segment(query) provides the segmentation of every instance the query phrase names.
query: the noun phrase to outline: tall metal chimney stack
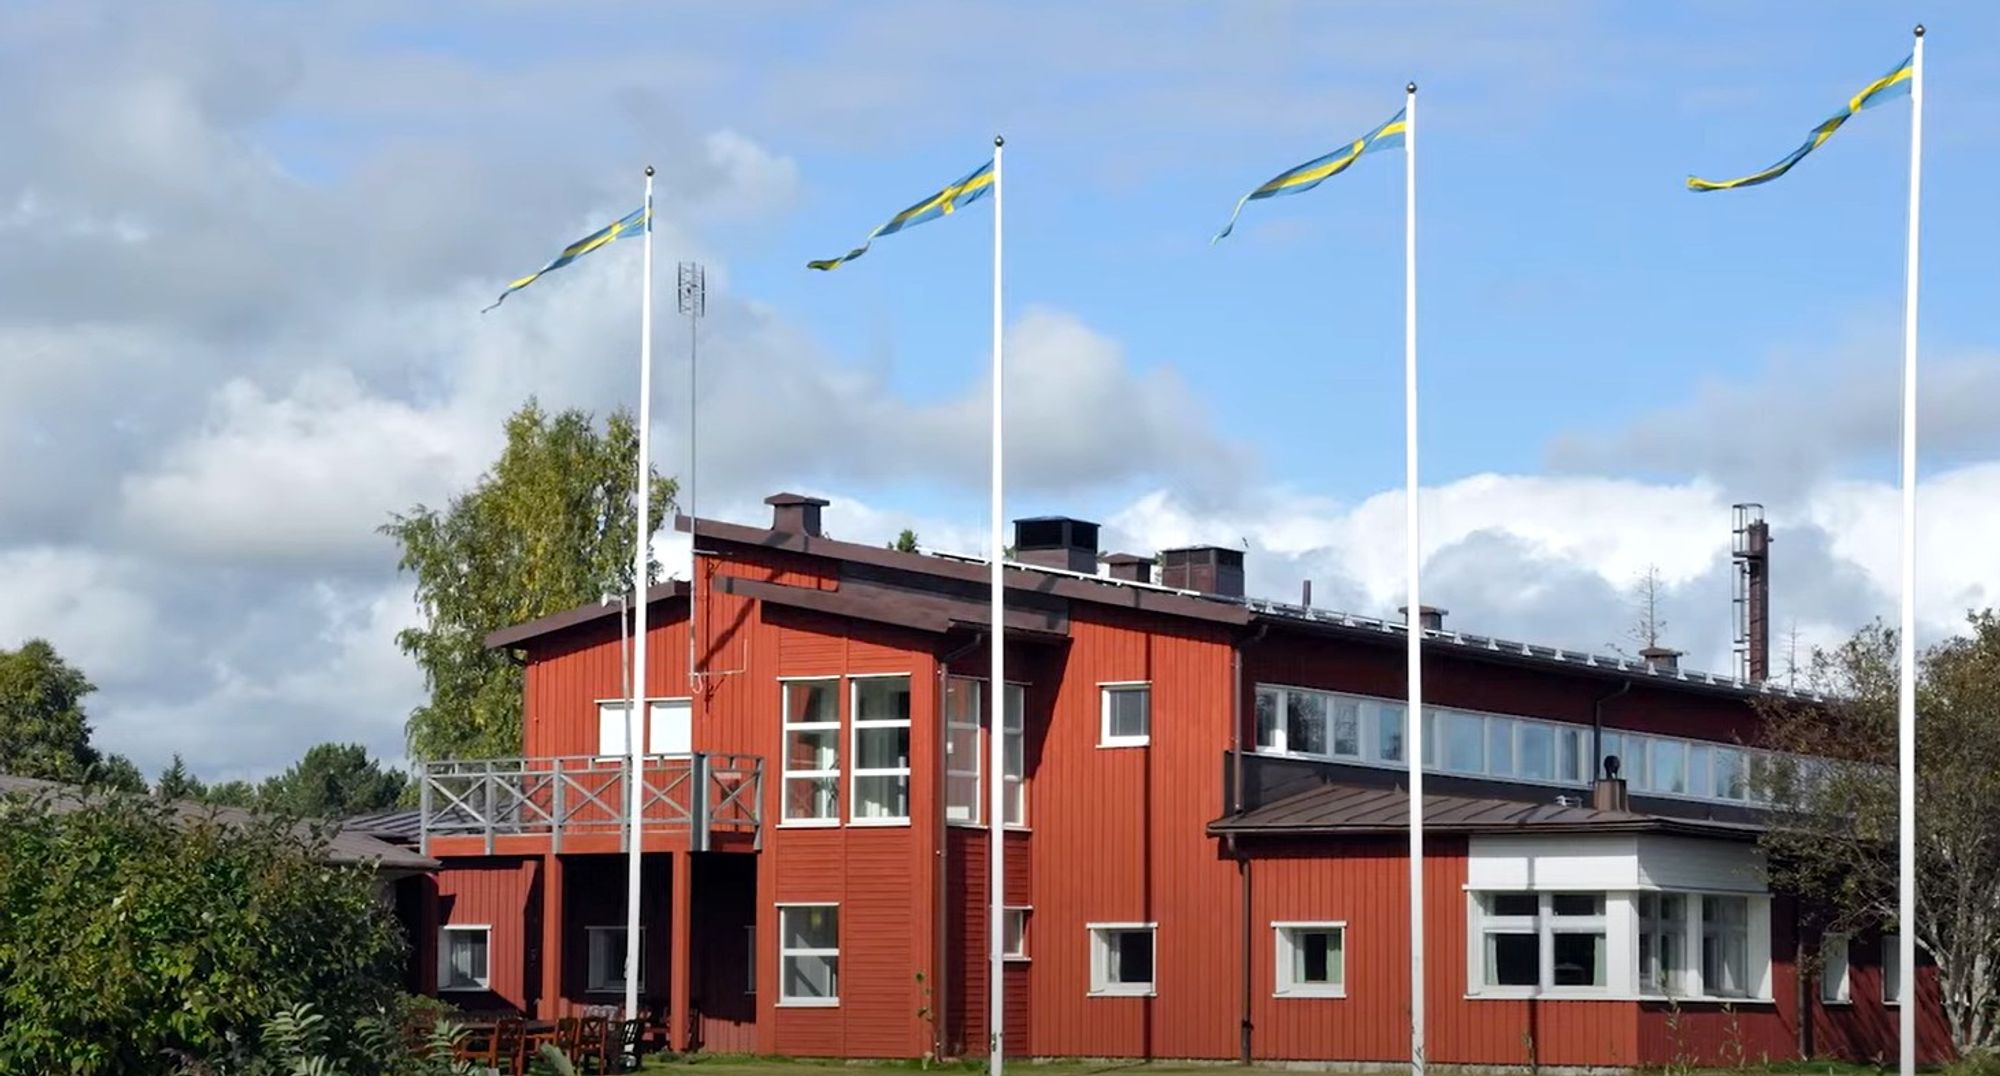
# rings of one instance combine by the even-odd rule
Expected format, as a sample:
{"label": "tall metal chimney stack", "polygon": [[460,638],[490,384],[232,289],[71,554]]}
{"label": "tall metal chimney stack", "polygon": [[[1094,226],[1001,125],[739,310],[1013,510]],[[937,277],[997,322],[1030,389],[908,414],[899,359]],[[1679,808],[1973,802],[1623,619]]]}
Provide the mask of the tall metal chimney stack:
{"label": "tall metal chimney stack", "polygon": [[1736,567],[1734,594],[1736,676],[1753,682],[1765,682],[1770,676],[1769,557],[1770,538],[1762,504],[1740,503],[1733,506],[1734,517],[1732,555]]}

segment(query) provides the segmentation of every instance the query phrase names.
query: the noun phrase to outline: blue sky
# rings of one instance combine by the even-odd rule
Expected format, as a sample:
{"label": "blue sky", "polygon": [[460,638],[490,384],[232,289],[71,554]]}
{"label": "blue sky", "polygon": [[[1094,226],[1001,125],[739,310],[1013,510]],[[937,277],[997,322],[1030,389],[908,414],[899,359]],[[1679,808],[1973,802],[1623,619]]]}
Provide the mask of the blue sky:
{"label": "blue sky", "polygon": [[[467,487],[494,457],[502,418],[528,396],[601,413],[634,402],[636,245],[619,243],[479,315],[501,285],[634,204],[644,163],[660,166],[660,263],[702,259],[712,286],[702,348],[702,513],[754,521],[780,487],[827,494],[837,534],[875,542],[911,525],[931,547],[976,551],[984,540],[990,202],[892,238],[833,274],[805,270],[1007,143],[1010,514],[1067,513],[1104,521],[1107,544],[1139,552],[1197,540],[1247,544],[1252,589],[1391,616],[1401,594],[1403,160],[1377,153],[1310,194],[1250,206],[1231,240],[1208,243],[1244,190],[1375,126],[1421,83],[1420,264],[1426,590],[1466,630],[1599,650],[1624,639],[1634,574],[1659,568],[1674,642],[1698,668],[1729,667],[1729,504],[1764,500],[1777,537],[1775,612],[1810,648],[1896,609],[1894,462],[1909,104],[1865,112],[1785,178],[1755,190],[1693,196],[1682,180],[1760,169],[1909,51],[1912,23],[1928,22],[1919,614],[1926,639],[1951,631],[1966,608],[2000,604],[2000,421],[1991,173],[2000,161],[2000,13],[1987,4],[883,3],[192,3],[165,8],[79,0],[26,0],[1,8],[0,144],[0,458],[0,648],[45,635],[93,675],[99,740],[157,770],[175,750],[215,778],[271,773],[329,734],[393,756],[422,681],[392,639],[418,616],[379,523]],[[663,285],[655,432],[661,469],[684,475],[686,340]]]}

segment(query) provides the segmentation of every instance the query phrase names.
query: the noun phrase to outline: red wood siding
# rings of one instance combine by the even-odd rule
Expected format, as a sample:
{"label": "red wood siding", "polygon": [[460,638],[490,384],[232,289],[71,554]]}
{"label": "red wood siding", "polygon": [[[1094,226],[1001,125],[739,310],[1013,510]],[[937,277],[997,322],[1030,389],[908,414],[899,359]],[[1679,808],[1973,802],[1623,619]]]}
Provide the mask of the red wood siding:
{"label": "red wood siding", "polygon": [[[983,828],[955,826],[947,834],[948,937],[949,941],[945,1038],[948,1051],[955,1055],[984,1055],[989,1039],[989,895],[988,878],[989,832]],[[1007,1054],[1014,1056],[1035,1056],[1030,990],[1032,965],[1041,940],[1034,911],[1030,912],[1026,940],[1027,961],[1008,961],[1005,968],[1006,996],[1004,1016]],[[1014,907],[1032,906],[1032,849],[1030,833],[1016,831],[1006,834],[1007,905]]]}
{"label": "red wood siding", "polygon": [[[538,969],[531,967],[531,949],[539,948],[535,930],[540,900],[538,886],[539,863],[533,859],[455,859],[436,873],[438,927],[454,925],[486,925],[492,927],[488,954],[490,991],[482,992],[451,991],[444,996],[454,1005],[467,1009],[527,1009],[532,993],[538,993]],[[432,938],[432,960],[436,961],[436,938]]]}

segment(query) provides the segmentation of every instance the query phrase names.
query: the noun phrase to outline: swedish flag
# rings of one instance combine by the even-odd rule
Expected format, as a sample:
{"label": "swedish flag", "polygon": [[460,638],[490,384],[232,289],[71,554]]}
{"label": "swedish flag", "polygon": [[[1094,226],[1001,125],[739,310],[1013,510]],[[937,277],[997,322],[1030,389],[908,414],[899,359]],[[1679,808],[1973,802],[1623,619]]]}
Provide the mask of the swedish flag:
{"label": "swedish flag", "polygon": [[494,303],[481,312],[489,311],[502,304],[507,296],[531,284],[547,273],[563,267],[583,256],[621,238],[642,234],[650,228],[650,214],[645,206],[564,248],[560,255],[540,269],[509,284]]}
{"label": "swedish flag", "polygon": [[1300,193],[1310,190],[1326,179],[1345,171],[1361,156],[1376,150],[1402,145],[1407,129],[1404,110],[1400,111],[1373,130],[1339,149],[1282,173],[1253,190],[1240,199],[1227,225],[1212,238],[1212,243],[1230,235],[1243,207],[1249,201]]}
{"label": "swedish flag", "polygon": [[860,246],[837,258],[809,261],[808,268],[820,270],[831,270],[866,253],[874,239],[953,213],[959,208],[983,197],[990,192],[993,181],[993,162],[989,160],[963,177],[923,200],[898,213],[887,222],[872,231]]}
{"label": "swedish flag", "polygon": [[1851,98],[1843,110],[1819,124],[1805,143],[1776,163],[1760,171],[1739,178],[1717,181],[1703,179],[1690,175],[1687,180],[1687,189],[1698,192],[1733,189],[1762,184],[1782,176],[1809,153],[1820,146],[1851,117],[1862,110],[1909,93],[1914,61],[1913,56],[1906,59],[1894,69],[1869,84]]}

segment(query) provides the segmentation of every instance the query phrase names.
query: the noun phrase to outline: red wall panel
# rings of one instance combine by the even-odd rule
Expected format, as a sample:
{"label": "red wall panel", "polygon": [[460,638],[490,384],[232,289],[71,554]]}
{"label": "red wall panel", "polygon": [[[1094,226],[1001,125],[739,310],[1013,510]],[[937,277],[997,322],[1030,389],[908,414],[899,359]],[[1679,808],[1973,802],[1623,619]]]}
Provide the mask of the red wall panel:
{"label": "red wall panel", "polygon": [[[436,873],[437,925],[485,925],[491,927],[488,957],[490,990],[482,992],[453,991],[443,995],[452,1005],[468,1010],[525,1009],[531,994],[538,991],[538,969],[530,965],[531,950],[539,947],[534,928],[540,900],[537,884],[540,863],[533,859],[454,859]],[[432,938],[431,959],[435,961],[435,939]]]}

